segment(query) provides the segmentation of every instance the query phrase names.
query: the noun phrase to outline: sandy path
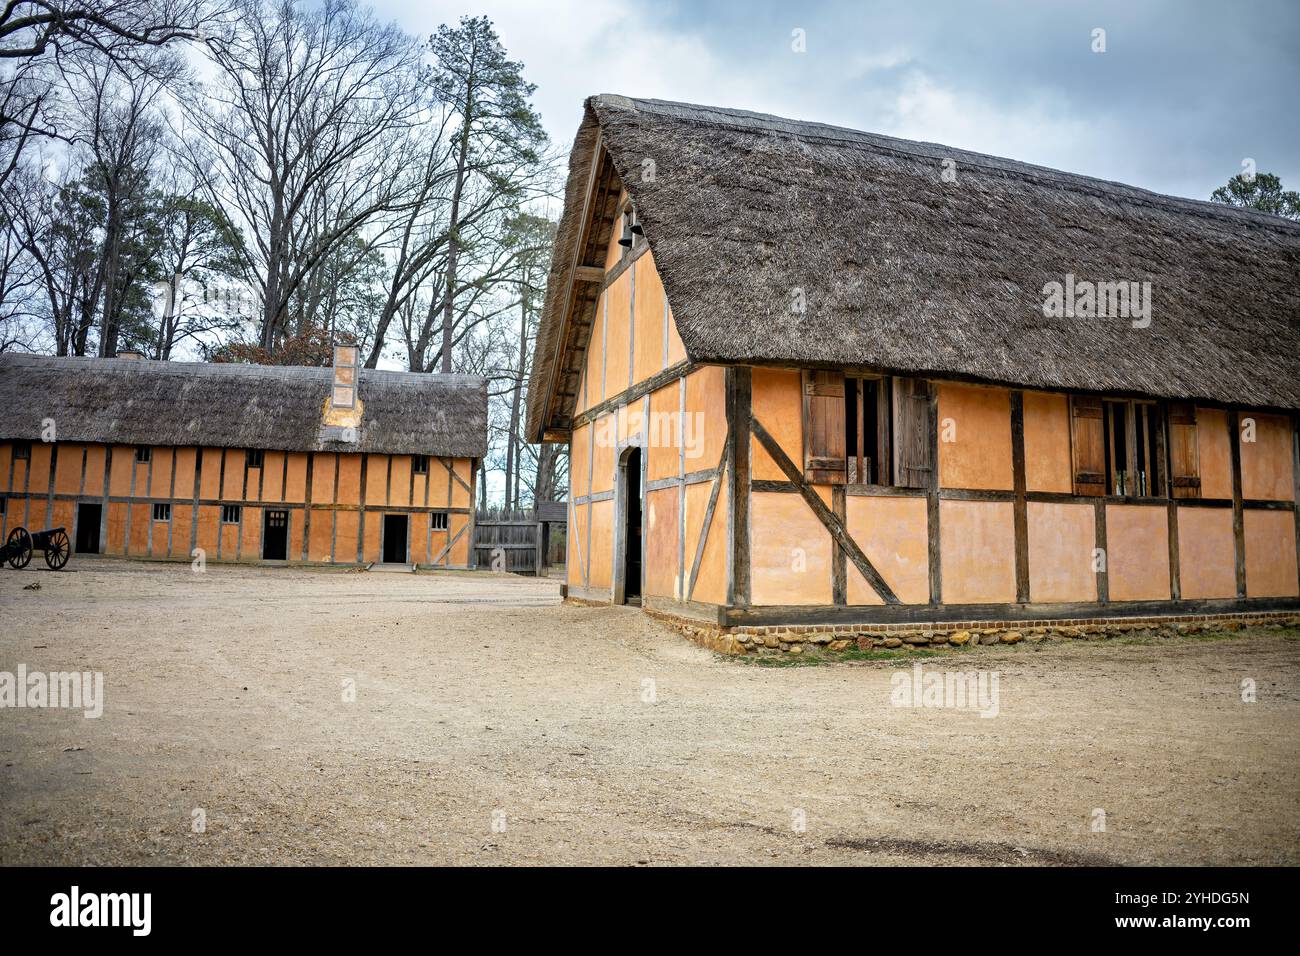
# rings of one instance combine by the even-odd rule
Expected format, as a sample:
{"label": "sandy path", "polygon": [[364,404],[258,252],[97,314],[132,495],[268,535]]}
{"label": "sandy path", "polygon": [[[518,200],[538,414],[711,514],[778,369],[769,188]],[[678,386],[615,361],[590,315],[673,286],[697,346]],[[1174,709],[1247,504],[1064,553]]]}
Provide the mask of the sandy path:
{"label": "sandy path", "polygon": [[[926,668],[997,669],[1001,712],[994,720],[957,710],[893,708],[889,678],[907,662],[770,669],[714,658],[631,609],[562,607],[554,582],[480,574],[406,575],[212,566],[200,576],[187,567],[76,558],[73,573],[0,570],[0,671],[92,669],[105,673],[107,704],[100,720],[61,710],[0,709],[0,863],[782,863],[1009,862],[1300,863],[1300,639],[1292,632],[1256,632],[1228,641],[994,647],[925,662]],[[1241,703],[1241,678],[1256,680],[1259,702]],[[206,812],[206,833],[190,830],[194,809]],[[1090,828],[1095,809],[1106,811],[1106,832]],[[343,701],[343,680],[355,681],[356,702]]]}

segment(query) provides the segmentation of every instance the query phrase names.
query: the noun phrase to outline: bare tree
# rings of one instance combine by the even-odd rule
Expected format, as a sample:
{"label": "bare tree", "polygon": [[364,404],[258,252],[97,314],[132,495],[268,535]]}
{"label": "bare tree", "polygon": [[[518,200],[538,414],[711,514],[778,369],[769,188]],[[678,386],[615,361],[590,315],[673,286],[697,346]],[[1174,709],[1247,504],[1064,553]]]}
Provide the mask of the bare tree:
{"label": "bare tree", "polygon": [[450,372],[460,284],[460,258],[465,240],[466,217],[461,213],[467,190],[477,187],[479,205],[490,207],[500,198],[520,199],[524,188],[519,172],[535,173],[546,138],[540,120],[528,101],[536,88],[522,79],[522,64],[509,59],[488,17],[462,17],[457,27],[442,25],[430,39],[430,48],[436,59],[433,81],[438,98],[450,108],[456,118],[455,172],[449,214],[449,238],[441,328],[441,371]]}
{"label": "bare tree", "polygon": [[173,41],[194,38],[225,14],[219,3],[205,0],[7,0],[0,10],[0,61],[9,67],[0,79],[0,186],[9,179],[32,140],[65,138],[58,122],[58,82],[61,73],[86,56],[109,62],[141,64],[152,61],[151,51]]}
{"label": "bare tree", "polygon": [[[312,10],[290,0],[239,0],[239,22],[208,38],[207,46],[218,75],[214,83],[192,90],[186,104],[214,160],[203,181],[210,202],[226,208],[247,236],[245,269],[261,299],[260,346],[269,356],[290,329],[290,305],[313,268],[379,215],[404,205],[396,172],[408,161],[401,148],[407,128],[417,120],[421,95],[416,69],[419,57],[410,39],[394,26],[377,24],[371,15],[350,0],[329,0]],[[330,197],[332,209],[327,219],[317,215],[323,195]]]}

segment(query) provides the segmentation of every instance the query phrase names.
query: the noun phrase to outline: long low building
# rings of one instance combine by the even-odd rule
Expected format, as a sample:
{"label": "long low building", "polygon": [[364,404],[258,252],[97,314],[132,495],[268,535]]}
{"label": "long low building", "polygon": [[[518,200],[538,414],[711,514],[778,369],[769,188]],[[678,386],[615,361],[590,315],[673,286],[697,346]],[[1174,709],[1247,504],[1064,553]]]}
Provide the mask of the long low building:
{"label": "long low building", "polygon": [[141,359],[0,355],[0,535],[15,529],[67,528],[76,552],[192,560],[344,564],[386,562],[462,568],[470,564],[476,467],[487,449],[487,384],[479,377],[391,372],[358,368],[355,347],[336,347],[334,368],[159,362]]}
{"label": "long low building", "polygon": [[529,392],[529,438],[567,444],[571,453],[567,595],[572,599],[632,604],[725,628],[885,626],[1281,612],[1300,607],[1296,516],[1300,466],[1300,224],[1257,212],[1178,198],[962,150],[734,110],[605,95],[589,99],[574,145]]}

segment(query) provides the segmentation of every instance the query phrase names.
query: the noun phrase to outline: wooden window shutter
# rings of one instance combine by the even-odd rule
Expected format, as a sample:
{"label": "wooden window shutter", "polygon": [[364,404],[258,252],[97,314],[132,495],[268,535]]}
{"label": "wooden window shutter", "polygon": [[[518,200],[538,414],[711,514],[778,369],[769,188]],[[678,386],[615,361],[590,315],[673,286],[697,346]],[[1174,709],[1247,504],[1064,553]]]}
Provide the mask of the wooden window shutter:
{"label": "wooden window shutter", "polygon": [[807,482],[825,484],[846,484],[846,451],[845,381],[842,373],[805,370],[803,376],[804,476]]}
{"label": "wooden window shutter", "polygon": [[1171,473],[1172,495],[1176,498],[1195,498],[1200,496],[1199,457],[1195,406],[1189,403],[1171,403],[1168,410],[1168,433]]}
{"label": "wooden window shutter", "polygon": [[925,488],[929,486],[933,466],[931,442],[931,407],[929,382],[919,379],[896,377],[893,381],[894,395],[893,408],[894,416],[895,484],[900,487]]}
{"label": "wooden window shutter", "polygon": [[[1104,408],[1102,400],[1094,397],[1071,396],[1071,430],[1075,495],[1103,496],[1106,489],[1106,474]],[[1120,462],[1121,469],[1127,466]]]}

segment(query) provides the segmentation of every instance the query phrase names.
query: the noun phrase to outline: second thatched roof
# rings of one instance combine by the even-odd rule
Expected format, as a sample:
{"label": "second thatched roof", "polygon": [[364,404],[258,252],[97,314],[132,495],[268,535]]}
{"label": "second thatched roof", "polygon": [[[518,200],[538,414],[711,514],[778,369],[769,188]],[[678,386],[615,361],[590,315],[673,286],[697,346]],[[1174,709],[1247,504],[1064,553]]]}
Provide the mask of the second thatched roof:
{"label": "second thatched roof", "polygon": [[[529,433],[536,437],[571,413],[556,381],[555,352],[574,347],[565,334],[568,285],[592,166],[606,151],[637,210],[689,358],[702,362],[866,367],[1042,388],[1127,393],[1274,408],[1300,408],[1300,224],[1273,216],[1190,200],[961,150],[741,111],[607,95],[589,98],[572,154],[565,211],[560,224],[530,396]],[[1043,312],[1045,285],[1067,277],[1098,282],[1151,282],[1151,325],[1136,329],[1128,319],[1048,319]],[[804,312],[791,307],[801,295]]]}
{"label": "second thatched roof", "polygon": [[333,372],[331,368],[165,362],[118,358],[54,357],[7,353],[0,356],[0,440],[42,440],[45,419],[52,419],[59,442],[251,448],[268,450],[357,452],[482,458],[487,450],[487,400],[485,380],[474,376],[423,374],[359,369],[357,395],[364,408],[356,443],[332,442],[322,435],[322,413],[330,395]]}

